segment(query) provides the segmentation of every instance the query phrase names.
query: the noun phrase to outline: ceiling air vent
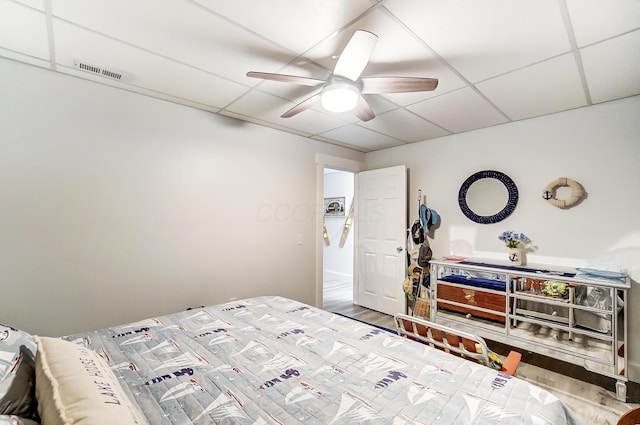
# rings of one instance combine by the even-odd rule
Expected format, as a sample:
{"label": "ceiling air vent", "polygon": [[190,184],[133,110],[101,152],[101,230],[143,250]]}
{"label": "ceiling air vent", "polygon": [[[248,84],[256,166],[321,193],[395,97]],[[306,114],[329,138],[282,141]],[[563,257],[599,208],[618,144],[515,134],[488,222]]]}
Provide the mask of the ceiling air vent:
{"label": "ceiling air vent", "polygon": [[97,75],[115,80],[121,80],[125,77],[123,73],[112,69],[105,69],[105,68],[86,63],[86,62],[74,60],[74,67],[77,69]]}

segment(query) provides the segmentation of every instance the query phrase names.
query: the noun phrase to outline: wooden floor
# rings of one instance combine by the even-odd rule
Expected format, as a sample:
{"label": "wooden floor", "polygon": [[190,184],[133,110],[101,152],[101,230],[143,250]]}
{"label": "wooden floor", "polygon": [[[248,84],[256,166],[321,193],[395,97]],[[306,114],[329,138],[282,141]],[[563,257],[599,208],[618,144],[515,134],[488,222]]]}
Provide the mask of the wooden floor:
{"label": "wooden floor", "polygon": [[[552,393],[567,405],[582,421],[584,425],[615,425],[619,417],[629,409],[640,406],[640,385],[629,383],[627,391],[629,403],[624,403],[615,399],[615,380],[592,373],[579,366],[569,364],[536,354],[526,352],[516,374],[517,377],[541,387]],[[353,304],[351,281],[333,277],[324,281],[323,309],[338,313],[366,322],[393,329],[395,325],[393,317]],[[511,348],[491,341],[487,341],[489,348],[501,354],[507,352]]]}

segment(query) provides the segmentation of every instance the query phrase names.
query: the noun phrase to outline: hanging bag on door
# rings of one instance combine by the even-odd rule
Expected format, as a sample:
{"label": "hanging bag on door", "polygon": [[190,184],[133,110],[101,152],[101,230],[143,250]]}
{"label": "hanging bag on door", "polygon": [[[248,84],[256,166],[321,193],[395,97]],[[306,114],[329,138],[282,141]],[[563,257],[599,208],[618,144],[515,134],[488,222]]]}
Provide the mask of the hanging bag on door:
{"label": "hanging bag on door", "polygon": [[415,220],[411,228],[411,234],[413,241],[415,244],[419,244],[424,242],[424,230],[422,225],[419,219]]}
{"label": "hanging bag on door", "polygon": [[430,316],[430,303],[429,299],[425,298],[417,298],[416,301],[415,307],[413,311],[413,315],[416,316],[425,318],[429,318]]}
{"label": "hanging bag on door", "polygon": [[428,243],[426,241],[421,244],[418,252],[417,265],[424,269],[429,267],[429,262],[432,258],[432,251]]}

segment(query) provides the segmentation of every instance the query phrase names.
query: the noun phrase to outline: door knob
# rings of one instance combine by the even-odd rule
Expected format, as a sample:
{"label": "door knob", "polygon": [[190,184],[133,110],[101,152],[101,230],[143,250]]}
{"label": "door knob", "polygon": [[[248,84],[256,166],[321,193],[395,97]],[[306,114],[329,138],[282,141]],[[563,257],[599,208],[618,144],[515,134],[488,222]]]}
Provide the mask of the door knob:
{"label": "door knob", "polygon": [[402,247],[398,247],[396,248],[398,253],[400,253],[404,250],[403,249]]}

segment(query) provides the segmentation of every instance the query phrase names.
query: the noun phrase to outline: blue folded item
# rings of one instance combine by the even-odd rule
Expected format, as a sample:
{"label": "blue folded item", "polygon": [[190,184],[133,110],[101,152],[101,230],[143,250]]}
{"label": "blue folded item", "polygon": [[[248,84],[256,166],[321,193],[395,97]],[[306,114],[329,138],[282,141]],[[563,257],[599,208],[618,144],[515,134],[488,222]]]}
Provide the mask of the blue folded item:
{"label": "blue folded item", "polygon": [[480,278],[474,277],[469,277],[461,275],[446,275],[438,280],[454,283],[462,284],[477,287],[502,291],[504,291],[506,287],[505,282],[491,279]]}
{"label": "blue folded item", "polygon": [[628,274],[624,273],[615,271],[589,268],[577,268],[577,270],[582,277],[589,278],[594,278],[617,279],[624,280]]}
{"label": "blue folded item", "polygon": [[545,274],[549,274],[557,276],[570,277],[574,277],[577,273],[556,271],[544,269],[538,269],[520,266],[502,265],[496,264],[484,263],[469,261],[461,261],[460,264],[473,265],[502,269],[513,271],[531,272]]}

